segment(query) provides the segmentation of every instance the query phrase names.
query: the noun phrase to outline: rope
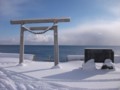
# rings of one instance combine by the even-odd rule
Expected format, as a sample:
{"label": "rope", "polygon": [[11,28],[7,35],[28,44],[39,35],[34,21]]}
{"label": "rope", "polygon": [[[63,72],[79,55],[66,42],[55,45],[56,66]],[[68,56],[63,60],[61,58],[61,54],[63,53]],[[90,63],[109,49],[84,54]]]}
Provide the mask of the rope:
{"label": "rope", "polygon": [[25,27],[23,24],[22,27],[24,28],[29,32],[33,34],[43,34],[50,30],[51,27],[52,29],[53,25],[54,27],[56,23],[52,23],[54,24],[50,27],[48,27],[45,31],[41,32],[35,32],[31,30],[29,29],[31,28]]}

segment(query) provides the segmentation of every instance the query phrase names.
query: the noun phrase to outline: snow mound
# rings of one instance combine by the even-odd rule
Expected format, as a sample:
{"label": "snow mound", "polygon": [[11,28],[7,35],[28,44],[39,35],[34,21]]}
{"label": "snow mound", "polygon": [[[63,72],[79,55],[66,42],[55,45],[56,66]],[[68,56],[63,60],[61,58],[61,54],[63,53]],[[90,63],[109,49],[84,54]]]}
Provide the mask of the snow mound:
{"label": "snow mound", "polygon": [[85,70],[96,70],[96,68],[95,64],[94,59],[91,59],[89,60],[85,63],[84,63],[82,67],[84,71]]}
{"label": "snow mound", "polygon": [[61,69],[63,68],[59,65],[55,65],[57,66],[54,66],[50,69]]}

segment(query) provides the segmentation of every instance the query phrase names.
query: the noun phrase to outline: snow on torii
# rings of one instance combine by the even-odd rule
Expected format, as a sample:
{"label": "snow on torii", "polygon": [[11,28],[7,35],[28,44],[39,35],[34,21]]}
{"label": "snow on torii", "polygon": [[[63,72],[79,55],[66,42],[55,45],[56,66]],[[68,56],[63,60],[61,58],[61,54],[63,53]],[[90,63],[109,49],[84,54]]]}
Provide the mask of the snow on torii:
{"label": "snow on torii", "polygon": [[[47,19],[34,19],[20,20],[12,20],[10,21],[12,25],[13,24],[20,24],[21,25],[20,40],[20,51],[19,60],[19,64],[22,64],[23,63],[24,55],[24,31],[28,31],[34,34],[43,34],[49,30],[53,30],[54,32],[54,64],[55,66],[59,64],[59,52],[58,37],[58,32],[57,25],[56,24],[60,22],[70,22],[70,18],[51,18]],[[53,23],[53,26],[49,27],[25,27],[25,24],[32,24],[33,23]],[[46,31],[36,33],[36,32],[33,31],[35,30],[44,30]]]}

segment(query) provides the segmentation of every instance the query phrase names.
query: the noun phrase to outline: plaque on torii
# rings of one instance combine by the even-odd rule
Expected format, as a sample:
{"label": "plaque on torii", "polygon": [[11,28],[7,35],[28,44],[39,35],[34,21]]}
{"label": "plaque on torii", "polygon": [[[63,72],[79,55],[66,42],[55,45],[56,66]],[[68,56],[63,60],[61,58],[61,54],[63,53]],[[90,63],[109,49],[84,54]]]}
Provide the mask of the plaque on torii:
{"label": "plaque on torii", "polygon": [[[22,64],[24,61],[24,31],[28,31],[27,30],[30,32],[34,33],[34,30],[44,30],[48,29],[49,30],[53,30],[54,32],[54,64],[55,66],[59,64],[59,52],[58,37],[58,31],[57,27],[58,27],[56,24],[62,22],[70,22],[70,18],[49,18],[47,19],[33,19],[19,20],[11,20],[10,23],[13,24],[20,24],[21,25],[20,38],[20,51],[19,60],[19,64]],[[42,26],[44,27],[29,27],[27,28],[23,25],[28,24],[34,24],[35,23],[53,23],[54,25],[51,27]]]}

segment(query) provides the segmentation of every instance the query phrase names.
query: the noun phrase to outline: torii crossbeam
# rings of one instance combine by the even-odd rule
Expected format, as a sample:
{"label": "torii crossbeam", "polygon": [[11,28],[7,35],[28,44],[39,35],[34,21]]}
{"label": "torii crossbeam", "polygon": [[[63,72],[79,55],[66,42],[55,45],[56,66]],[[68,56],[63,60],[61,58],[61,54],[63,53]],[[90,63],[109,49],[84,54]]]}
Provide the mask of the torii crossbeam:
{"label": "torii crossbeam", "polygon": [[59,64],[59,52],[58,37],[58,32],[57,25],[53,25],[53,26],[49,28],[50,27],[32,27],[26,28],[22,26],[26,24],[39,23],[51,23],[55,24],[61,22],[70,22],[70,18],[49,18],[47,19],[34,19],[20,20],[11,20],[10,23],[13,24],[20,24],[21,25],[20,40],[20,51],[19,60],[19,64],[22,64],[24,61],[24,31],[28,30],[28,28],[31,32],[35,30],[44,30],[48,29],[49,30],[53,30],[54,32],[54,64],[55,66]]}

